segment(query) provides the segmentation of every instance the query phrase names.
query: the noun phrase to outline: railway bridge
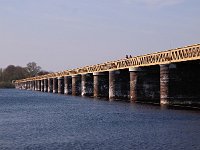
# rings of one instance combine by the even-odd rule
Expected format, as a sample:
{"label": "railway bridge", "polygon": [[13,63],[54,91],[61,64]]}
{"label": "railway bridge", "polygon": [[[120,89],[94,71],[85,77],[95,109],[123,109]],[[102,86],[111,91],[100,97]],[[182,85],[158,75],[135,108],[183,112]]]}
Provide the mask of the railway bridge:
{"label": "railway bridge", "polygon": [[77,96],[106,97],[111,101],[114,100],[119,100],[123,99],[132,102],[137,102],[158,103],[162,105],[185,105],[200,106],[200,44],[191,45],[183,47],[154,53],[130,58],[126,58],[114,61],[111,61],[99,64],[53,73],[15,81],[15,86],[17,89],[21,89],[38,91],[63,94]]}

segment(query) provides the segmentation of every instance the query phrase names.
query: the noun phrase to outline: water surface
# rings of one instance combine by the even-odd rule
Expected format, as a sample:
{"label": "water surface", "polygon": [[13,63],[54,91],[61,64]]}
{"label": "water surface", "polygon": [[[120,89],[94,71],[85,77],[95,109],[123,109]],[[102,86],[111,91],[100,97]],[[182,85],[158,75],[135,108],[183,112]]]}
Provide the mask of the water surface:
{"label": "water surface", "polygon": [[111,102],[88,98],[76,97],[30,91],[10,90],[0,90],[0,149],[5,150],[25,149],[26,150],[55,150],[80,150],[84,149],[89,150],[129,150],[127,149],[144,150],[196,150],[200,150],[200,112],[198,111],[162,109],[158,106],[154,106],[141,104],[133,104],[121,102]]}

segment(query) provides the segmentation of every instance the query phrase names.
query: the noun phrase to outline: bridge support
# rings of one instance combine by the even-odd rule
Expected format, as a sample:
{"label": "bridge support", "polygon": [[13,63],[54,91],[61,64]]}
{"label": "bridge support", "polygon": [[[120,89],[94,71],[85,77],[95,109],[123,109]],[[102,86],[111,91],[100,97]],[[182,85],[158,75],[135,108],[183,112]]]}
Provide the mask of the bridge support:
{"label": "bridge support", "polygon": [[75,75],[73,76],[72,77],[72,95],[74,96],[81,95],[81,80],[80,75]]}
{"label": "bridge support", "polygon": [[92,74],[82,74],[81,77],[81,91],[82,89],[81,95],[84,96],[92,96],[93,94],[93,78]]}
{"label": "bridge support", "polygon": [[24,83],[26,84],[26,90],[30,89],[29,88],[29,82]]}
{"label": "bridge support", "polygon": [[31,90],[34,91],[35,87],[35,82],[33,81],[31,81]]}
{"label": "bridge support", "polygon": [[41,83],[41,91],[44,92],[44,80],[42,78]]}
{"label": "bridge support", "polygon": [[115,71],[109,71],[109,100],[112,101],[115,99],[116,99],[116,92],[117,94],[116,87],[116,74],[119,72]]}
{"label": "bridge support", "polygon": [[64,79],[64,94],[69,95],[73,94],[72,93],[72,77],[70,76],[65,76]]}
{"label": "bridge support", "polygon": [[160,104],[163,105],[168,105],[170,100],[169,89],[169,79],[170,81],[169,72],[169,64],[164,64],[166,65],[160,65]]}
{"label": "bridge support", "polygon": [[129,68],[130,74],[130,101],[133,102],[137,101],[138,99],[138,91],[137,93],[138,79],[139,73],[141,70],[141,68],[136,67],[134,68]]}
{"label": "bridge support", "polygon": [[95,72],[97,73],[93,73],[93,80],[94,84],[93,82],[94,88],[94,92],[93,96],[96,97],[108,97],[109,95],[109,91],[108,93],[109,89],[108,90],[109,82],[108,84],[109,80],[108,75],[105,71],[105,73],[99,72]]}
{"label": "bridge support", "polygon": [[59,77],[58,80],[58,93],[60,94],[64,94],[64,78],[63,77]]}
{"label": "bridge support", "polygon": [[57,77],[55,78],[53,78],[53,93],[58,93],[58,81]]}
{"label": "bridge support", "polygon": [[53,79],[52,78],[48,78],[48,92],[51,93],[53,92]]}
{"label": "bridge support", "polygon": [[48,79],[44,79],[44,92],[48,92]]}
{"label": "bridge support", "polygon": [[35,87],[34,85],[34,90],[37,91],[37,80],[35,80],[34,83]]}
{"label": "bridge support", "polygon": [[41,91],[41,80],[37,80],[37,83],[38,87],[37,91]]}

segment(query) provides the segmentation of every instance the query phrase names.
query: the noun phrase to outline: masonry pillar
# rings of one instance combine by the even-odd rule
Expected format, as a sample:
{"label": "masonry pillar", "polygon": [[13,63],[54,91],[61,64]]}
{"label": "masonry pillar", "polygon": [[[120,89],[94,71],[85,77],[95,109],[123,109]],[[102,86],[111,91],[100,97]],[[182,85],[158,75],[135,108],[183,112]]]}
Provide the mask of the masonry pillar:
{"label": "masonry pillar", "polygon": [[34,90],[37,91],[37,80],[34,80]]}
{"label": "masonry pillar", "polygon": [[82,91],[81,94],[82,96],[86,96],[86,92],[87,94],[86,89],[86,74],[82,74],[81,77],[81,87]]}
{"label": "masonry pillar", "polygon": [[30,90],[33,90],[34,88],[34,82],[32,81],[30,81]]}
{"label": "masonry pillar", "polygon": [[109,100],[111,101],[115,99],[116,97],[116,74],[115,76],[116,72],[117,71],[109,71]]}
{"label": "masonry pillar", "polygon": [[72,77],[70,76],[65,76],[64,79],[64,94],[69,95],[73,94],[72,93]]}
{"label": "masonry pillar", "polygon": [[29,90],[29,81],[27,81],[26,84],[26,90]]}
{"label": "masonry pillar", "polygon": [[41,83],[41,91],[44,92],[44,80],[42,78]]}
{"label": "masonry pillar", "polygon": [[53,92],[53,79],[52,78],[48,78],[48,92],[51,93]]}
{"label": "masonry pillar", "polygon": [[64,78],[63,77],[59,77],[58,80],[58,93],[60,94],[64,94]]}
{"label": "masonry pillar", "polygon": [[93,78],[92,74],[82,74],[81,77],[81,85],[82,89],[81,87],[82,90],[81,95],[84,96],[92,96],[93,94]]}
{"label": "masonry pillar", "polygon": [[108,97],[109,95],[109,82],[108,84],[109,80],[109,76],[108,78],[109,75],[106,73],[99,72],[95,72],[94,74],[93,72],[93,83],[94,89],[93,96],[96,97]]}
{"label": "masonry pillar", "polygon": [[27,90],[30,90],[30,81],[28,81],[27,84]]}
{"label": "masonry pillar", "polygon": [[139,73],[141,70],[141,68],[136,67],[134,68],[129,68],[130,76],[130,101],[133,102],[137,101],[138,99],[138,79]]}
{"label": "masonry pillar", "polygon": [[38,87],[38,91],[41,91],[41,80],[37,80]]}
{"label": "masonry pillar", "polygon": [[34,81],[31,81],[31,89],[33,92],[34,88]]}
{"label": "masonry pillar", "polygon": [[169,71],[170,67],[169,69],[169,64],[163,64],[165,65],[160,65],[160,104],[163,105],[168,105],[170,100],[169,91],[169,78],[170,80],[169,75]]}
{"label": "masonry pillar", "polygon": [[93,73],[93,76],[94,80],[93,78],[94,82],[94,95],[92,96],[97,97],[99,97],[99,78],[98,73]]}
{"label": "masonry pillar", "polygon": [[55,76],[55,78],[53,78],[53,93],[58,93],[58,80]]}
{"label": "masonry pillar", "polygon": [[72,77],[72,95],[74,96],[81,95],[81,80],[79,75],[75,75],[73,76]]}
{"label": "masonry pillar", "polygon": [[26,90],[29,90],[29,81],[27,81],[26,84]]}
{"label": "masonry pillar", "polygon": [[26,88],[26,83],[24,81],[22,84],[22,89],[25,90]]}
{"label": "masonry pillar", "polygon": [[44,92],[47,92],[48,90],[48,79],[44,79]]}

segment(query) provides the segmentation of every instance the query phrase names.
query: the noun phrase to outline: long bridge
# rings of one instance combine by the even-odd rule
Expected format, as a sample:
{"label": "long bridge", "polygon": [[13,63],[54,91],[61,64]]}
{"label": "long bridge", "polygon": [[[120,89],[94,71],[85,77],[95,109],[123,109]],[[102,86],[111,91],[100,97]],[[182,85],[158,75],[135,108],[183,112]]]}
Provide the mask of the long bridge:
{"label": "long bridge", "polygon": [[39,91],[52,93],[56,93],[76,96],[80,95],[84,96],[101,97],[106,97],[110,100],[126,99],[136,103],[137,101],[158,103],[162,105],[179,104],[200,106],[200,66],[200,44],[191,45],[183,47],[155,53],[112,61],[107,62],[90,66],[87,66],[79,68],[33,77],[15,81],[15,87],[18,89],[23,89]]}

